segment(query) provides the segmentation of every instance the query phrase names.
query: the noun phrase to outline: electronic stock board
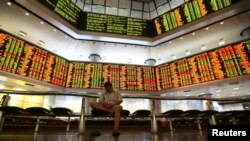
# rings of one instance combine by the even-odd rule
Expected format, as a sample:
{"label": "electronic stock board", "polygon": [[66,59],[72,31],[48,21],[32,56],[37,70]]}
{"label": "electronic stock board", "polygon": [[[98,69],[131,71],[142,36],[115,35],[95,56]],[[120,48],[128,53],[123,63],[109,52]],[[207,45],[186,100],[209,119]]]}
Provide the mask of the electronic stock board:
{"label": "electronic stock board", "polygon": [[216,80],[233,77],[250,74],[250,41],[247,41],[235,44],[200,54],[162,65],[156,67],[157,86],[158,90],[162,90],[184,86],[206,82]]}
{"label": "electronic stock board", "polygon": [[191,0],[174,9],[161,15],[153,20],[154,22],[156,32],[154,32],[158,35],[160,35],[166,32],[179,27],[196,20],[207,15],[215,12],[231,5],[241,0]]}
{"label": "electronic stock board", "polygon": [[84,12],[70,0],[39,0],[41,3],[62,17],[62,18],[70,23],[78,29],[80,30],[87,31],[91,31],[107,33],[112,33],[126,35],[132,36],[136,36],[151,37],[153,33],[149,30],[152,26],[151,21],[142,19],[138,19],[134,18],[117,16],[113,15],[100,14],[96,13],[90,13]]}

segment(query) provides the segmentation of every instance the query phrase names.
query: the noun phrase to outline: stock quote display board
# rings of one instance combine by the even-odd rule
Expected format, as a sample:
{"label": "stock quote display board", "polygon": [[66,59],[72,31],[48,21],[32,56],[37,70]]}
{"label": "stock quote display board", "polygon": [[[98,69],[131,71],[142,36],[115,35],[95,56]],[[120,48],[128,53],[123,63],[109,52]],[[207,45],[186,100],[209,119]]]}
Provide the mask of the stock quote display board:
{"label": "stock quote display board", "polygon": [[100,14],[92,13],[86,13],[87,15],[86,14],[87,19],[85,20],[85,24],[83,25],[87,26],[83,28],[87,30],[88,31],[93,31],[111,33],[122,34],[126,35],[137,36],[145,36],[152,37],[153,35],[152,36],[153,33],[148,31],[147,29],[151,28],[150,23],[150,21],[145,20],[141,19],[129,18],[125,17],[121,17],[117,16]]}
{"label": "stock quote display board", "polygon": [[104,82],[109,81],[114,85],[112,86],[116,89],[125,90],[135,90],[144,91],[142,90],[151,91],[156,91],[156,84],[154,68],[150,67],[128,65],[108,64],[89,63],[85,62],[71,62],[69,65],[68,77],[66,87],[71,88],[102,88]]}
{"label": "stock quote display board", "polygon": [[125,17],[110,15],[83,12],[81,9],[70,0],[37,0],[41,3],[48,8],[56,13],[79,30],[99,32],[108,33],[120,34],[124,35],[135,36],[152,37],[156,35],[160,35],[168,31],[176,28],[212,13],[229,6],[241,0],[192,0],[183,4],[180,6],[158,17],[153,20],[147,20]]}
{"label": "stock quote display board", "polygon": [[117,16],[92,13],[88,13],[84,12],[70,0],[39,0],[41,3],[62,17],[62,18],[70,23],[78,29],[80,30],[91,31],[108,33],[123,34],[123,35],[136,36],[151,37],[155,34],[151,31],[146,29],[152,29],[152,26],[151,21],[147,20],[131,18]]}
{"label": "stock quote display board", "polygon": [[166,64],[156,67],[156,71],[157,85],[158,90],[164,90],[172,88],[175,88],[188,85],[197,84],[209,81],[217,80],[227,78],[250,74],[250,41],[246,41],[241,43],[240,43],[229,46],[211,51],[206,53],[200,54],[195,56],[170,63]]}
{"label": "stock quote display board", "polygon": [[68,62],[64,59],[60,57],[54,55],[35,46],[34,46],[12,36],[0,31],[0,70],[16,74],[30,78],[54,84],[60,86],[65,87],[66,83],[68,64]]}
{"label": "stock quote display board", "polygon": [[70,0],[37,0],[40,2],[48,8],[53,11],[59,15],[65,20],[70,23],[74,26],[78,28],[83,27],[83,22],[81,20],[83,17],[81,9],[77,6]]}
{"label": "stock quote display board", "polygon": [[185,3],[177,8],[174,9],[154,19],[154,23],[157,35],[160,35],[170,30],[174,29],[183,25],[191,22],[202,17],[212,13],[229,6],[241,0],[192,0],[190,1]]}

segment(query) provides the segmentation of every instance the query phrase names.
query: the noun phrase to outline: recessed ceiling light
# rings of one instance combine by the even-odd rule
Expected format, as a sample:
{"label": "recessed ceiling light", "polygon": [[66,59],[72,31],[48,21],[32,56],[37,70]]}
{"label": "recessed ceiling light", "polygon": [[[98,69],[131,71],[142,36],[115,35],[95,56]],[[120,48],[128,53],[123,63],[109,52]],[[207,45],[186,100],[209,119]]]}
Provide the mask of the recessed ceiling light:
{"label": "recessed ceiling light", "polygon": [[225,42],[224,38],[223,38],[219,40],[219,44],[220,46],[225,44]]}
{"label": "recessed ceiling light", "polygon": [[204,43],[201,47],[201,50],[206,50],[207,48],[205,44]]}
{"label": "recessed ceiling light", "polygon": [[[66,38],[69,36],[65,35],[65,39]],[[95,44],[95,42],[92,43]]]}
{"label": "recessed ceiling light", "polygon": [[232,94],[236,94],[238,92],[232,92]]}
{"label": "recessed ceiling light", "polygon": [[56,32],[58,30],[54,29],[52,30]]}
{"label": "recessed ceiling light", "polygon": [[233,90],[238,90],[239,88],[240,87],[237,87],[233,88]]}
{"label": "recessed ceiling light", "polygon": [[26,36],[28,34],[22,31],[19,31],[19,34],[18,35],[22,36]]}
{"label": "recessed ceiling light", "polygon": [[206,27],[205,30],[209,30],[209,27]]}
{"label": "recessed ceiling light", "polygon": [[180,37],[181,41],[183,38],[184,37]]}
{"label": "recessed ceiling light", "polygon": [[195,35],[197,33],[193,32],[192,35]]}
{"label": "recessed ceiling light", "polygon": [[7,2],[7,5],[11,6],[13,4],[11,2]]}
{"label": "recessed ceiling light", "polygon": [[54,48],[52,51],[56,53],[57,52]]}
{"label": "recessed ceiling light", "polygon": [[192,53],[188,50],[186,50],[186,55],[190,55]]}
{"label": "recessed ceiling light", "polygon": [[101,94],[103,93],[99,93],[97,94]]}
{"label": "recessed ceiling light", "polygon": [[172,54],[171,57],[172,59],[176,59],[176,55]]}
{"label": "recessed ceiling light", "polygon": [[220,88],[219,90],[214,91],[218,93],[221,92]]}
{"label": "recessed ceiling light", "polygon": [[38,42],[39,45],[44,45],[46,43],[44,41],[40,40]]}
{"label": "recessed ceiling light", "polygon": [[219,23],[222,25],[225,23],[223,21]]}
{"label": "recessed ceiling light", "polygon": [[187,95],[185,96],[189,96],[191,95]]}
{"label": "recessed ceiling light", "polygon": [[202,92],[200,94],[202,95],[206,93]]}
{"label": "recessed ceiling light", "polygon": [[41,20],[40,24],[44,24],[43,20],[42,22]]}
{"label": "recessed ceiling light", "polygon": [[172,41],[169,41],[169,44],[172,44]]}
{"label": "recessed ceiling light", "polygon": [[24,15],[29,16],[29,13],[27,12],[24,13],[26,14]]}

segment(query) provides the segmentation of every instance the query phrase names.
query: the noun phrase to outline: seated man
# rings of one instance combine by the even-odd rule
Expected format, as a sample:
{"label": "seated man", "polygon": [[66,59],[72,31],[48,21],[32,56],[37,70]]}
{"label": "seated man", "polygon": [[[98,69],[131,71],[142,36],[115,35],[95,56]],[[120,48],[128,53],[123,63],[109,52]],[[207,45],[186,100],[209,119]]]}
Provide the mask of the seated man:
{"label": "seated man", "polygon": [[[98,102],[92,101],[90,104],[90,105],[93,109],[100,110],[108,111],[110,114],[114,115],[114,127],[113,136],[119,136],[120,134],[118,130],[120,122],[121,117],[121,113],[122,107],[120,104],[123,102],[122,97],[119,91],[113,89],[112,85],[110,82],[106,82],[104,85],[105,89],[105,93],[103,93],[101,94]],[[97,134],[98,136],[98,133]]]}
{"label": "seated man", "polygon": [[206,102],[207,110],[214,110],[214,107],[212,101],[209,100]]}

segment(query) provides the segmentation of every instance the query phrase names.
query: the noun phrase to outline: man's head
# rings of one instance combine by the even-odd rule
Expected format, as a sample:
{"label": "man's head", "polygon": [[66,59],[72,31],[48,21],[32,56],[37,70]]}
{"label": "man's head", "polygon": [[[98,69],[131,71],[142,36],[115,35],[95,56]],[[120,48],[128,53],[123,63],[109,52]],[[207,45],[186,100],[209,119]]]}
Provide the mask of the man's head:
{"label": "man's head", "polygon": [[105,82],[104,85],[106,92],[112,92],[113,90],[112,84],[109,82]]}

